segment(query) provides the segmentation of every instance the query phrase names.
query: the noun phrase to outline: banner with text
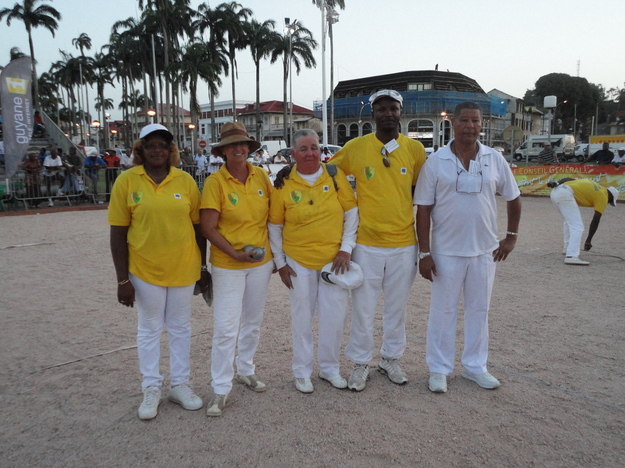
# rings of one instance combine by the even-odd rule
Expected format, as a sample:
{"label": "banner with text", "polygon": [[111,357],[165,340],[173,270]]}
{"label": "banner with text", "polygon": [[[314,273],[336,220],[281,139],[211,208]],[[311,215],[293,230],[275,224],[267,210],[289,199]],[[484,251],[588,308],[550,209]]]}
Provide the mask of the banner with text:
{"label": "banner with text", "polygon": [[619,190],[620,194],[619,200],[625,200],[625,165],[618,168],[613,165],[583,165],[564,164],[560,165],[533,166],[523,167],[513,167],[512,171],[522,194],[537,195],[541,195],[548,196],[552,190],[546,184],[551,181],[555,181],[565,178],[590,179],[605,187],[611,186],[615,187]]}
{"label": "banner with text", "polygon": [[18,166],[27,152],[33,130],[33,124],[34,110],[32,106],[32,93],[31,89],[32,73],[32,61],[30,57],[23,57],[12,61],[3,69],[0,75],[0,101],[2,106],[3,126],[3,133],[6,173],[9,178],[14,174]]}

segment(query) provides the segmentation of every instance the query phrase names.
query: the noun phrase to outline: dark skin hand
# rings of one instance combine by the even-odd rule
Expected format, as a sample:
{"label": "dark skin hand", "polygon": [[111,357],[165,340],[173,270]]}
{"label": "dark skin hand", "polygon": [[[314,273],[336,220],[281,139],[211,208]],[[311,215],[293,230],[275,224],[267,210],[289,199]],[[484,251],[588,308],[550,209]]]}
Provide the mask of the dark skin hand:
{"label": "dark skin hand", "polygon": [[274,186],[276,189],[280,189],[283,187],[284,183],[284,179],[288,179],[292,166],[290,165],[286,165],[288,166],[285,166],[276,173],[276,176],[274,182]]}
{"label": "dark skin hand", "polygon": [[[128,226],[111,226],[110,235],[110,244],[117,276],[118,283],[123,282],[124,284],[118,284],[117,293],[117,298],[119,303],[128,307],[133,307],[135,300],[135,289],[130,281],[125,282],[128,278],[128,251],[127,238]],[[194,225],[194,229],[196,234],[196,240],[200,249],[202,259],[202,263],[205,263],[206,253],[206,241],[201,234],[200,225]],[[210,276],[209,271],[202,271],[200,279],[197,283],[203,292],[208,288]]]}

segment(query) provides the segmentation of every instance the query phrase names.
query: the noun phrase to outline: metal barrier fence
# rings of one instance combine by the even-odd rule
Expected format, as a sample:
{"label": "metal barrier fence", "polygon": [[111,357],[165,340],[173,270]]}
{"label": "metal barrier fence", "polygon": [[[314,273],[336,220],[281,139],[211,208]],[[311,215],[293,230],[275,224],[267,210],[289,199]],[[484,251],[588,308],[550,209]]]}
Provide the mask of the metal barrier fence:
{"label": "metal barrier fence", "polygon": [[[121,172],[121,168],[102,168],[85,167],[81,168],[64,168],[54,175],[47,175],[43,173],[33,174],[20,169],[9,179],[5,179],[4,184],[0,184],[0,196],[4,204],[11,205],[15,210],[19,204],[26,209],[36,208],[43,203],[53,206],[55,202],[62,201],[71,206],[75,204],[86,203],[102,204],[109,201],[113,185],[116,179]],[[201,192],[206,179],[210,174],[192,165],[184,165],[179,168],[190,174],[196,182]],[[268,172],[270,179],[274,180],[276,173],[285,165],[279,164],[265,164],[261,166]]]}

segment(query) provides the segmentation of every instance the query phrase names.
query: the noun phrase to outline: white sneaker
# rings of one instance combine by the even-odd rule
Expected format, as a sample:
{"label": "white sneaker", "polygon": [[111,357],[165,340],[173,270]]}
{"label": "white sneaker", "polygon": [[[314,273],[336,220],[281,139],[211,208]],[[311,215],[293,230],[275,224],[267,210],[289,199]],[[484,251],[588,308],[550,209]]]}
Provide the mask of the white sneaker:
{"label": "white sneaker", "polygon": [[383,374],[387,375],[390,380],[398,385],[402,385],[408,382],[407,376],[401,367],[397,359],[392,359],[382,358],[378,365],[378,370]]}
{"label": "white sneaker", "polygon": [[487,389],[495,389],[500,386],[500,382],[494,377],[490,373],[486,372],[480,375],[476,375],[472,374],[465,370],[461,375],[465,378],[475,382],[481,387]]}
{"label": "white sneaker", "polygon": [[222,395],[218,394],[214,394],[213,398],[212,398],[207,407],[206,414],[211,417],[217,417],[221,416],[224,408],[226,404],[228,394]]}
{"label": "white sneaker", "polygon": [[160,387],[154,386],[149,386],[144,391],[144,397],[138,411],[138,415],[140,419],[145,420],[153,419],[157,414],[161,399],[161,391]]}
{"label": "white sneaker", "polygon": [[565,264],[570,265],[575,265],[586,266],[590,264],[588,263],[590,262],[581,260],[579,257],[565,257],[564,262]]}
{"label": "white sneaker", "polygon": [[310,378],[295,378],[295,386],[297,390],[303,393],[312,393],[314,390],[314,388]]}
{"label": "white sneaker", "polygon": [[369,372],[369,368],[368,364],[355,364],[354,368],[348,380],[348,388],[355,391],[362,391],[366,385],[366,381],[370,379]]}
{"label": "white sneaker", "polygon": [[180,405],[187,410],[197,410],[203,407],[203,402],[192,390],[188,383],[183,383],[181,384],[170,388],[169,395],[169,400]]}
{"label": "white sneaker", "polygon": [[53,207],[54,205],[53,201],[50,198],[48,202],[48,207]]}
{"label": "white sneaker", "polygon": [[441,373],[431,373],[429,380],[429,390],[435,393],[447,393],[447,382],[446,375]]}
{"label": "white sneaker", "polygon": [[264,392],[267,388],[266,384],[265,384],[258,379],[256,375],[242,376],[237,374],[235,377],[235,381],[245,385],[252,390],[256,392]]}
{"label": "white sneaker", "polygon": [[331,377],[320,371],[318,375],[320,379],[328,381],[332,386],[338,389],[343,389],[347,388],[347,381],[339,374],[336,375]]}

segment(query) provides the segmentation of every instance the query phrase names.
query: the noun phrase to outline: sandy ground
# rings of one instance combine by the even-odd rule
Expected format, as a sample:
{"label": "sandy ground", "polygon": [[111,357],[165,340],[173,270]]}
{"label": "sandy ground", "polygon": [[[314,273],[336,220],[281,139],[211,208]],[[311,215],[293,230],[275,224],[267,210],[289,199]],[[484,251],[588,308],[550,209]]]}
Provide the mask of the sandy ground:
{"label": "sandy ground", "polygon": [[[396,386],[377,371],[377,350],[372,366],[372,378],[363,392],[338,391],[314,376],[315,392],[307,396],[295,390],[290,369],[291,345],[287,291],[273,275],[257,358],[257,373],[270,388],[259,395],[236,384],[223,417],[208,419],[203,411],[189,412],[167,401],[162,404],[157,419],[141,422],[135,413],[142,398],[135,345],[136,312],[116,304],[114,272],[109,252],[106,211],[69,212],[0,218],[0,266],[3,272],[0,299],[0,467],[258,466],[263,467],[319,466],[554,467],[625,467],[625,313],[624,309],[625,205],[607,208],[594,242],[593,252],[581,255],[592,262],[588,268],[563,265],[560,217],[548,199],[525,198],[520,239],[510,259],[499,267],[492,304],[489,370],[503,382],[499,390],[487,391],[460,377],[458,367],[450,379],[448,394],[433,394],[427,390],[428,371],[424,359],[424,342],[430,287],[420,276],[414,283],[407,316],[408,346],[402,362],[410,380],[406,386]],[[211,311],[197,296],[193,309],[192,376],[196,392],[207,401],[211,394],[209,368],[212,327]],[[168,353],[164,339],[161,368],[167,373]],[[376,324],[376,347],[380,343],[381,321],[378,313]],[[593,210],[583,209],[586,226]],[[343,360],[343,374],[349,373],[350,364]],[[458,344],[462,346],[462,326],[460,322]]]}

